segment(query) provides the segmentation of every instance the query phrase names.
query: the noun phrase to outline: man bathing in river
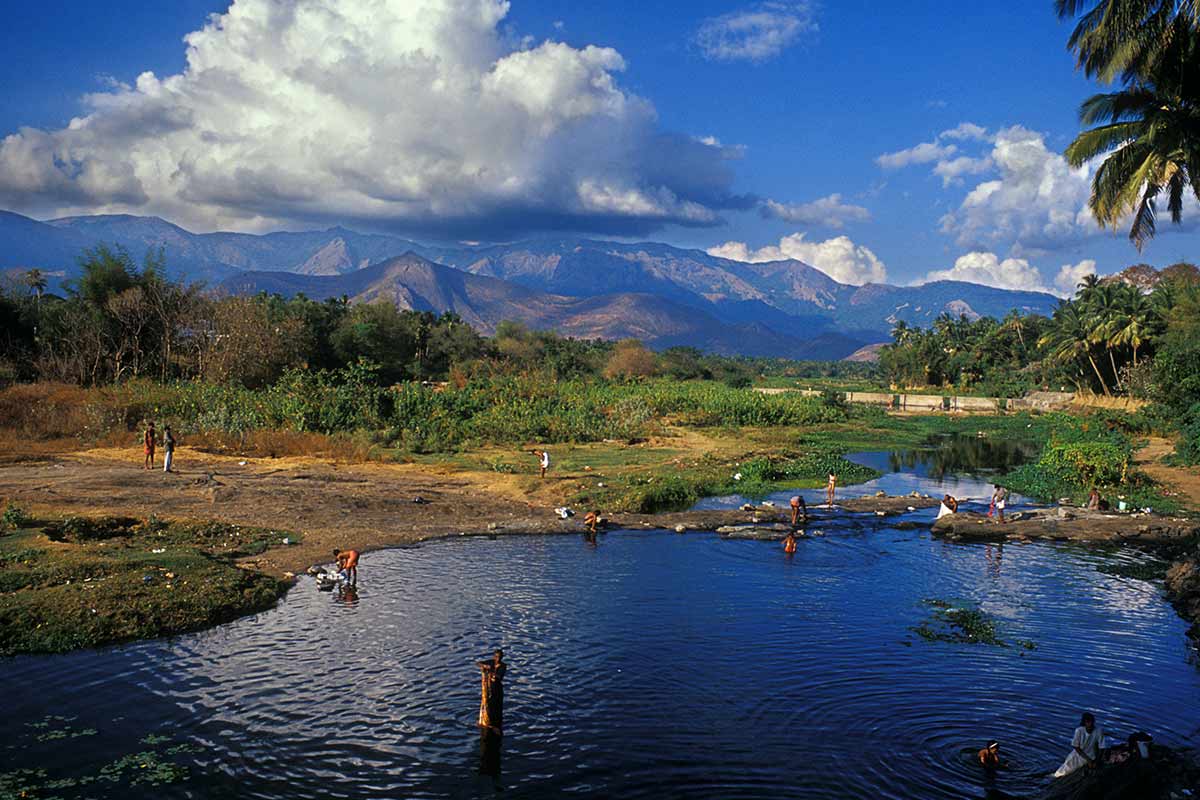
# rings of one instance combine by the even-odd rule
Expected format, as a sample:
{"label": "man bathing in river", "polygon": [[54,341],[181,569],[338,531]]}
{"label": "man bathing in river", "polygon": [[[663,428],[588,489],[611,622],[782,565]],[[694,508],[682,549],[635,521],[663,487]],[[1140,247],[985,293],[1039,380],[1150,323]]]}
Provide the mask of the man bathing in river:
{"label": "man bathing in river", "polygon": [[988,770],[994,770],[1000,768],[1002,763],[999,757],[999,741],[993,740],[987,743],[986,747],[978,752],[977,757],[981,765]]}
{"label": "man bathing in river", "polygon": [[356,585],[357,577],[357,567],[359,559],[359,552],[355,550],[344,550],[334,549],[333,551],[338,567],[339,572],[351,586]]}
{"label": "man bathing in river", "polygon": [[806,504],[802,496],[797,495],[790,498],[791,516],[791,524],[794,529],[797,526],[800,520],[807,522],[807,511]]}
{"label": "man bathing in river", "polygon": [[148,470],[154,468],[154,459],[156,444],[156,434],[154,421],[150,421],[143,437],[144,453],[144,464],[143,468]]}
{"label": "man bathing in river", "polygon": [[584,519],[585,525],[589,533],[594,536],[597,532],[602,521],[599,510],[594,510],[589,512],[588,512]]}
{"label": "man bathing in river", "polygon": [[789,531],[784,540],[783,547],[785,554],[795,554],[797,547],[795,532]]}
{"label": "man bathing in river", "polygon": [[482,674],[481,691],[481,702],[477,726],[502,736],[503,706],[503,681],[507,667],[503,660],[503,651],[497,648],[492,659],[476,662]]}

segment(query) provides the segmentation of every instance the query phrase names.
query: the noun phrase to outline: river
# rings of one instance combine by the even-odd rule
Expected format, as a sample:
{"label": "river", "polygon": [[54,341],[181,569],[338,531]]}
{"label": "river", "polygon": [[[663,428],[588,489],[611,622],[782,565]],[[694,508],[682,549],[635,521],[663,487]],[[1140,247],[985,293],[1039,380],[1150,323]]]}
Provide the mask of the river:
{"label": "river", "polygon": [[[1179,619],[1153,583],[1101,573],[1097,565],[1140,557],[1049,544],[967,545],[936,541],[928,534],[929,509],[886,520],[817,509],[818,521],[792,557],[770,542],[724,540],[712,534],[613,531],[591,543],[580,537],[470,537],[364,555],[356,597],[322,593],[305,577],[274,610],[200,634],[53,657],[21,657],[0,662],[6,690],[0,789],[62,781],[65,787],[33,796],[153,798],[343,798],[484,797],[938,798],[982,797],[987,786],[969,755],[995,737],[1014,766],[995,785],[1015,795],[1034,792],[1064,757],[1081,710],[1091,709],[1114,737],[1144,728],[1166,745],[1200,746],[1200,678]],[[988,475],[911,454],[859,454],[860,461],[896,471],[848,494],[905,490],[985,497]],[[502,645],[508,658],[504,743],[481,776],[476,660]],[[1008,646],[925,640],[913,631],[937,613],[930,601],[948,601],[984,612]]]}

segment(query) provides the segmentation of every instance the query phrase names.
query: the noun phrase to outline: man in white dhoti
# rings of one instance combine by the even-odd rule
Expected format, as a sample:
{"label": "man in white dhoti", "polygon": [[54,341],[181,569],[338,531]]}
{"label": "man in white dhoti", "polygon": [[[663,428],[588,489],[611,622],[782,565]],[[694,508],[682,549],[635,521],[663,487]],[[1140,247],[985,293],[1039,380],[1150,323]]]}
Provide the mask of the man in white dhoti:
{"label": "man in white dhoti", "polygon": [[1096,726],[1094,716],[1089,712],[1085,712],[1082,716],[1080,727],[1075,730],[1072,742],[1072,751],[1059,769],[1055,771],[1053,778],[1061,778],[1071,774],[1084,766],[1094,766],[1099,762],[1100,751],[1103,746],[1104,735],[1102,729]]}

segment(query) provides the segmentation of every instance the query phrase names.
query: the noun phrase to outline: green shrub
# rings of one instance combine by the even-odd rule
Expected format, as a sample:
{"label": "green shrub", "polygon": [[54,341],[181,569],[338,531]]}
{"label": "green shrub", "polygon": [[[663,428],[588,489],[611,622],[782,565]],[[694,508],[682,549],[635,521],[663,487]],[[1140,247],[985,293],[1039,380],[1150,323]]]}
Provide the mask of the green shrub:
{"label": "green shrub", "polygon": [[6,506],[2,516],[0,516],[0,522],[3,528],[11,530],[17,530],[27,527],[32,523],[32,519],[22,508],[11,502],[9,502]]}

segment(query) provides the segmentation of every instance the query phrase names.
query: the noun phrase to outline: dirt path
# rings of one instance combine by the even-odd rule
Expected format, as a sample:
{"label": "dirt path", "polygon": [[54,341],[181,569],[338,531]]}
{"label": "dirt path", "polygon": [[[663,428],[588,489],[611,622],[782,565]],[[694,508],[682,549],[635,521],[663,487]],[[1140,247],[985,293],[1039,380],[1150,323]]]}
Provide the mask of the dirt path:
{"label": "dirt path", "polygon": [[548,514],[545,509],[514,500],[510,493],[491,492],[466,475],[440,474],[436,469],[403,465],[360,464],[346,465],[311,459],[251,460],[200,453],[182,447],[177,454],[178,473],[142,470],[126,451],[95,450],[32,461],[0,465],[0,498],[6,498],[34,513],[147,516],[154,513],[162,518],[216,520],[304,533],[303,544],[269,551],[256,562],[258,568],[277,574],[329,561],[332,547],[366,550],[467,531],[486,530],[488,524]]}
{"label": "dirt path", "polygon": [[1173,467],[1162,463],[1160,459],[1174,451],[1174,443],[1167,439],[1154,437],[1136,455],[1136,465],[1155,480],[1167,487],[1186,509],[1200,510],[1200,468]]}

